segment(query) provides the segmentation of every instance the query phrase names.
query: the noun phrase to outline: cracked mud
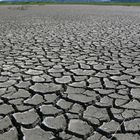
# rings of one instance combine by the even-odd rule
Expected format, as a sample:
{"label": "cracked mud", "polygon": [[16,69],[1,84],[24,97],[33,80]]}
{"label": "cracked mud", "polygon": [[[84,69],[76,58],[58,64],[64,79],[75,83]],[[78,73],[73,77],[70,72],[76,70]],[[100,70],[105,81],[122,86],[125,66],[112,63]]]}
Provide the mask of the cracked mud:
{"label": "cracked mud", "polygon": [[0,6],[0,140],[140,140],[140,49],[140,7],[102,6],[54,5],[52,6],[29,6],[24,8],[17,6]]}

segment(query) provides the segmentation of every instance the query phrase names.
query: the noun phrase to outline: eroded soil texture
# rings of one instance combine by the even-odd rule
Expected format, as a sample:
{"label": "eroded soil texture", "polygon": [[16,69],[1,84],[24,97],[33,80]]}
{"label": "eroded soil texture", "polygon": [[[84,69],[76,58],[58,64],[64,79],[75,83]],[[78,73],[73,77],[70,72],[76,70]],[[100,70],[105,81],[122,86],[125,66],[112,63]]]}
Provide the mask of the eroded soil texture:
{"label": "eroded soil texture", "polygon": [[37,6],[0,6],[0,140],[140,140],[140,50],[140,7],[107,6],[53,5],[47,6],[39,5]]}

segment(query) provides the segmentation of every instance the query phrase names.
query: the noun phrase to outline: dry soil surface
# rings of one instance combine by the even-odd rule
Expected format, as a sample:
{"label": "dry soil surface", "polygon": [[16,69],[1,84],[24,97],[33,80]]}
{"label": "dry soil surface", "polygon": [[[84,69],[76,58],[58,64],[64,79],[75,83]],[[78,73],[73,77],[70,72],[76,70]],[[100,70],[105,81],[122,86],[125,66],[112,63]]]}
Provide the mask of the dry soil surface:
{"label": "dry soil surface", "polygon": [[140,140],[140,63],[140,7],[108,6],[67,5],[29,6],[14,6],[0,6],[0,140]]}

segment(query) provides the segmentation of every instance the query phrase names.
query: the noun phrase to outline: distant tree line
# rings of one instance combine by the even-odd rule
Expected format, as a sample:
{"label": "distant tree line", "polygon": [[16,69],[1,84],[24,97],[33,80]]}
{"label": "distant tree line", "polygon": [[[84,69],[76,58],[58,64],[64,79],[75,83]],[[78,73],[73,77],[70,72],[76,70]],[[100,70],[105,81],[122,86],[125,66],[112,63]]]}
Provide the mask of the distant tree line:
{"label": "distant tree line", "polygon": [[86,2],[84,3],[88,2],[90,3],[91,2],[97,2],[108,1],[112,1],[110,0],[3,0],[1,1],[5,1],[18,2],[73,2],[71,3],[78,2]]}
{"label": "distant tree line", "polygon": [[113,2],[140,2],[140,0],[110,0]]}
{"label": "distant tree line", "polygon": [[4,1],[9,1],[22,2],[34,2],[32,1],[37,2],[73,2],[71,3],[78,2],[86,2],[84,3],[90,2],[88,3],[93,2],[140,2],[140,0],[1,0]]}

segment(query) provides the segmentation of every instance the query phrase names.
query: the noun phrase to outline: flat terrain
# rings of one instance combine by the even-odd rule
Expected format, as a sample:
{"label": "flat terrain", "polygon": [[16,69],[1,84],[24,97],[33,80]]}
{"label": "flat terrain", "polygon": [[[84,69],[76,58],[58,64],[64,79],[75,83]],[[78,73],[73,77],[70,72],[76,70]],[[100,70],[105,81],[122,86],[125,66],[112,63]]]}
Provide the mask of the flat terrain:
{"label": "flat terrain", "polygon": [[99,6],[77,5],[60,5],[34,6],[9,5],[5,6],[0,6],[0,140],[140,140],[140,62],[140,7],[113,6]]}

